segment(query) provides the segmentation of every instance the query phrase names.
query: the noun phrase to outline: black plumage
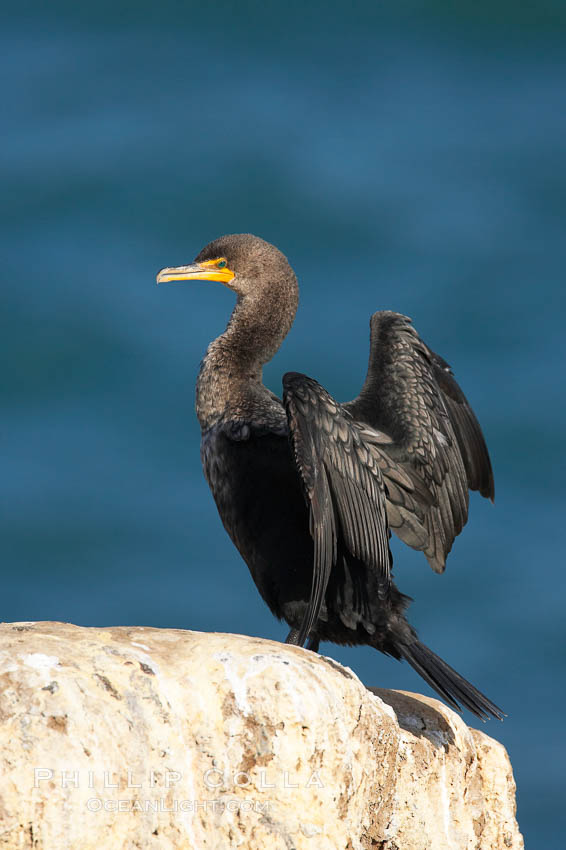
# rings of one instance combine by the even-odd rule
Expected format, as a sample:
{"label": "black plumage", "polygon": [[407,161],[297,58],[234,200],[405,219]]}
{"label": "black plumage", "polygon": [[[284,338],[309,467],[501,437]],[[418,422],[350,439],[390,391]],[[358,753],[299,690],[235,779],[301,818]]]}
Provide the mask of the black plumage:
{"label": "black plumage", "polygon": [[247,234],[222,237],[206,246],[191,265],[160,271],[157,282],[191,279],[219,280],[237,293],[237,303],[225,332],[211,343],[201,365],[197,386],[197,412],[202,430],[201,455],[205,474],[225,527],[248,566],[259,591],[273,613],[292,627],[286,641],[317,650],[320,640],[350,645],[366,644],[407,662],[455,709],[463,705],[482,719],[503,714],[493,703],[420,642],[404,615],[409,601],[393,584],[389,537],[392,530],[411,547],[423,551],[434,571],[442,572],[453,542],[467,520],[469,489],[493,499],[494,489],[490,460],[480,426],[447,363],[422,341],[407,317],[391,312],[377,312],[371,317],[369,366],[365,382],[357,399],[340,405],[316,380],[295,372],[284,375],[282,402],[262,384],[262,366],[274,355],[292,325],[298,304],[298,284],[284,254],[257,237]]}

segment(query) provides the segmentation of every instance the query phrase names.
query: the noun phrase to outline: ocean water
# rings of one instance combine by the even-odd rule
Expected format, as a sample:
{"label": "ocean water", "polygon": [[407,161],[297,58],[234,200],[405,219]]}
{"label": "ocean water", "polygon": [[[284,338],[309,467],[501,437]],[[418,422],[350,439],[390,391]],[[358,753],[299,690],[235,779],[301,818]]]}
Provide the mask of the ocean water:
{"label": "ocean water", "polygon": [[[221,525],[200,468],[193,384],[208,341],[222,331],[233,304],[231,293],[213,284],[155,287],[158,268],[190,261],[207,241],[226,232],[252,231],[277,244],[288,256],[301,281],[301,303],[295,326],[264,377],[276,393],[285,370],[306,371],[343,402],[357,394],[366,371],[369,314],[380,308],[410,314],[424,339],[451,363],[484,428],[496,472],[496,506],[473,495],[469,525],[455,544],[445,576],[432,575],[422,555],[395,544],[395,576],[401,589],[415,598],[410,616],[425,641],[506,710],[508,719],[482,727],[508,747],[518,786],[518,818],[530,850],[562,848],[564,829],[565,572],[561,533],[565,512],[564,279],[566,264],[566,11],[550,0],[529,11],[509,3],[460,4],[457,13],[443,2],[394,4],[124,3],[25,5],[5,16],[1,36],[3,115],[0,149],[1,341],[3,349],[0,538],[3,583],[2,620],[65,620],[84,625],[131,624],[246,633],[283,640],[287,628],[272,619]],[[429,692],[412,670],[370,650],[323,646],[321,650],[353,668],[366,684]]]}

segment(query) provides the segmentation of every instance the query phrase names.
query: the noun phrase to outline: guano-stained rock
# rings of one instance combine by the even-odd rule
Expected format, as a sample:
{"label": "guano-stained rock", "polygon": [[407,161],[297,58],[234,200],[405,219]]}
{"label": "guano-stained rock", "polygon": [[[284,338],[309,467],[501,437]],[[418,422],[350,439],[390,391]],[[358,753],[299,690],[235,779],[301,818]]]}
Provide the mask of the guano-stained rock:
{"label": "guano-stained rock", "polygon": [[393,691],[367,690],[352,672],[332,661],[298,648],[243,636],[145,628],[84,628],[62,623],[22,623],[0,625],[0,847],[12,850],[222,850],[332,850],[368,848],[383,850],[521,850],[523,843],[515,820],[513,772],[503,746],[480,732],[468,729],[458,715],[434,699]]}

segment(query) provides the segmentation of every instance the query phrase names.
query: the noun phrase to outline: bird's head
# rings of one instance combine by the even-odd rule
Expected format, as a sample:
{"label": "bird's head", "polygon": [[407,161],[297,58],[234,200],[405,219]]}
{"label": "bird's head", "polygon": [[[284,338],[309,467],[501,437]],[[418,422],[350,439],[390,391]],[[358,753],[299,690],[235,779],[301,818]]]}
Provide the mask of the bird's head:
{"label": "bird's head", "polygon": [[164,268],[157,274],[157,283],[191,280],[219,281],[232,290],[241,298],[253,300],[271,295],[272,299],[283,290],[296,291],[297,287],[295,275],[286,258],[276,247],[256,236],[249,234],[233,234],[218,238],[204,247],[191,264],[175,267]]}

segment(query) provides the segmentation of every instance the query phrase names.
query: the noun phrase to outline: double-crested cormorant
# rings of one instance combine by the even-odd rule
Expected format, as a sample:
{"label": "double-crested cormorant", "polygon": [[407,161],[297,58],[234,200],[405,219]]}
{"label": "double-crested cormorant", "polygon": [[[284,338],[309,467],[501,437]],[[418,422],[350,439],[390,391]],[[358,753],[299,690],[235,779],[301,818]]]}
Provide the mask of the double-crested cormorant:
{"label": "double-crested cormorant", "polygon": [[406,659],[452,708],[464,706],[481,718],[504,716],[499,708],[419,641],[404,614],[410,600],[393,583],[389,538],[391,529],[408,545],[424,553],[434,571],[442,573],[451,545],[468,518],[468,488],[493,499],[494,487],[490,460],[481,429],[448,364],[422,341],[407,317],[390,311],[374,312],[371,321],[369,368],[358,398],[340,405],[316,380],[295,372],[283,376],[283,402],[262,384],[262,368],[274,355],[292,326],[298,303],[298,281],[285,256],[275,247],[252,234],[226,235],[208,244],[190,265],[161,270],[156,281],[218,280],[236,293],[237,303],[224,333],[210,344],[201,365],[196,388],[196,409],[202,431],[201,454],[204,471],[225,527],[248,566],[259,591],[274,615],[292,627],[286,642],[318,650],[320,640],[347,645],[367,644],[398,659]]}

